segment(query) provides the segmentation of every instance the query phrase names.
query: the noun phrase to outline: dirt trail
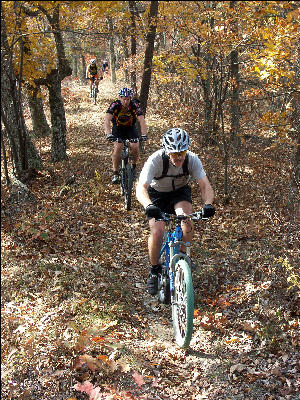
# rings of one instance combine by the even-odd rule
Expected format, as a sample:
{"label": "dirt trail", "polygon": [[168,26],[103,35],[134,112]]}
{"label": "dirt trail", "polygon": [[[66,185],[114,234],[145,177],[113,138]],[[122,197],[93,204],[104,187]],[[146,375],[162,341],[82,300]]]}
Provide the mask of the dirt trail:
{"label": "dirt trail", "polygon": [[[137,363],[140,373],[144,368],[150,377],[147,385],[139,391],[134,383],[128,389],[145,398],[178,400],[189,399],[222,398],[224,392],[229,399],[233,389],[231,382],[227,380],[228,371],[222,365],[225,360],[215,353],[214,344],[210,342],[210,335],[201,330],[195,320],[195,330],[190,347],[187,351],[179,349],[174,342],[170,307],[158,304],[157,298],[153,298],[145,292],[145,285],[148,269],[147,249],[146,245],[148,232],[147,225],[141,206],[133,198],[133,211],[128,213],[123,208],[123,201],[119,193],[119,188],[110,184],[111,173],[110,152],[110,144],[105,141],[105,137],[103,136],[98,139],[101,150],[98,161],[99,168],[104,170],[106,175],[105,184],[110,185],[110,189],[107,193],[108,197],[102,201],[109,203],[112,193],[116,202],[115,206],[120,220],[124,220],[124,228],[120,242],[120,248],[126,243],[130,243],[127,255],[129,260],[133,260],[126,272],[126,279],[127,289],[134,295],[131,299],[131,318],[135,316],[142,322],[130,328],[131,322],[129,318],[127,329],[137,330],[137,338],[132,337],[127,349],[133,359],[133,364]],[[116,98],[118,87],[106,81],[100,88],[98,105],[90,107],[88,119],[90,124],[95,124],[97,135],[103,135],[102,123],[105,111],[110,102]],[[150,137],[153,126],[149,125],[149,140],[145,147],[145,152],[140,155],[139,169],[150,154],[158,148],[160,139]],[[142,237],[137,248],[134,244],[138,232],[134,232],[137,224],[142,227]],[[116,262],[121,264],[125,261],[116,257]],[[130,228],[129,222],[133,223],[133,228]]]}

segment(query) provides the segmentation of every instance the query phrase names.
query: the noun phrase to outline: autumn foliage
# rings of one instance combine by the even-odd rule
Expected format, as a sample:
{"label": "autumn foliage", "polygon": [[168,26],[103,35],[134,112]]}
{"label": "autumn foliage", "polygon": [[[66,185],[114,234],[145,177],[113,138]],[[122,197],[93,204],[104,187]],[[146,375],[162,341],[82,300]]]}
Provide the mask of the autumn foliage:
{"label": "autumn foliage", "polygon": [[[299,78],[299,2],[214,2],[159,2],[151,81],[146,114],[149,136],[138,165],[138,171],[149,155],[160,147],[162,133],[170,127],[181,126],[191,135],[191,149],[199,155],[216,194],[216,213],[213,219],[197,226],[192,256],[198,268],[192,273],[195,293],[194,330],[190,350],[176,348],[173,337],[170,310],[144,292],[148,269],[147,242],[148,226],[143,210],[134,197],[132,211],[125,211],[119,187],[111,185],[111,144],[106,141],[103,128],[104,113],[122,85],[130,86],[135,72],[138,96],[143,72],[150,2],[6,2],[2,6],[17,84],[21,91],[21,102],[26,128],[44,165],[21,185],[7,184],[5,161],[12,176],[12,148],[5,127],[2,138],[1,168],[2,290],[1,302],[2,312],[2,399],[66,399],[70,400],[143,399],[269,399],[295,399],[299,390],[299,228],[298,224],[299,176],[298,140]],[[66,120],[66,158],[58,162],[51,162],[52,135],[37,137],[34,132],[27,92],[38,84],[46,120],[53,131],[47,85],[39,84],[58,66],[57,48],[47,17],[59,9],[59,29],[62,34],[66,60],[72,67],[72,75],[62,80],[61,91]],[[90,57],[111,60],[112,53],[117,58],[100,85],[98,105],[92,105],[82,75]],[[202,207],[199,190],[193,185],[194,209]],[[130,54],[133,37],[138,48],[134,57]],[[133,14],[138,29],[132,31]]]}

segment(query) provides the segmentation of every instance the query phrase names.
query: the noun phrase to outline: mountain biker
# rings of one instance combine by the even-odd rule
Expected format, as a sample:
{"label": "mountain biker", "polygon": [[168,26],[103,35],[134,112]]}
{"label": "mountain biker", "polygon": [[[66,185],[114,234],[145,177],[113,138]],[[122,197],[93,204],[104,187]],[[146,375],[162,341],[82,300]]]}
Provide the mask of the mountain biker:
{"label": "mountain biker", "polygon": [[[141,129],[141,136],[142,140],[147,140],[147,128],[143,112],[138,102],[132,100],[133,92],[131,89],[124,87],[119,92],[119,99],[110,104],[110,105],[106,112],[104,122],[104,129],[108,140],[115,141],[112,157],[113,174],[112,183],[116,184],[120,182],[119,168],[120,168],[122,148],[123,146],[122,142],[115,140],[120,139],[128,139],[132,142],[130,144],[133,161],[132,165],[134,169],[134,175],[136,175],[136,165],[139,155],[139,143],[138,132],[135,124],[138,119]],[[112,132],[111,129],[111,122],[112,124]]]}
{"label": "mountain biker", "polygon": [[107,60],[104,60],[101,68],[103,73],[108,72],[109,66],[109,64]]}
{"label": "mountain biker", "polygon": [[[162,218],[162,212],[179,215],[192,213],[191,188],[188,183],[191,177],[196,180],[200,188],[202,199],[204,204],[202,209],[204,217],[211,217],[215,214],[215,209],[212,204],[214,199],[214,192],[204,170],[201,162],[196,154],[188,150],[190,143],[189,135],[183,129],[177,128],[172,128],[165,132],[162,141],[162,148],[151,155],[143,166],[136,189],[136,195],[137,199],[145,209],[150,229],[150,235],[148,241],[149,260],[151,265],[147,282],[147,291],[152,295],[156,295],[158,288],[158,273],[162,271],[159,262],[159,258],[165,227],[165,222],[155,220]],[[186,242],[191,242],[193,235],[193,224],[191,220],[186,220],[181,223],[183,234],[183,240]],[[185,247],[179,250],[185,252]]]}
{"label": "mountain biker", "polygon": [[96,59],[91,59],[89,65],[87,66],[86,73],[86,79],[89,79],[90,81],[90,97],[92,97],[92,86],[94,80],[96,85],[96,90],[98,93],[99,80],[103,79],[102,72],[99,73],[98,68],[96,64]]}

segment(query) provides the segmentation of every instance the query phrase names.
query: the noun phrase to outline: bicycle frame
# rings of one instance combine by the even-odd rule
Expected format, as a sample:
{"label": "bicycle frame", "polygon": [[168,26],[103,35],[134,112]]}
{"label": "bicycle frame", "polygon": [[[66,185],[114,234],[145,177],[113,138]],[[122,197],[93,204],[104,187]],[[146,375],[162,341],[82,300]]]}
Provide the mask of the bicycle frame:
{"label": "bicycle frame", "polygon": [[[160,258],[165,252],[165,257],[166,259],[164,263],[165,268],[170,281],[170,287],[171,297],[174,293],[174,271],[173,269],[179,257],[186,259],[186,260],[191,268],[190,249],[190,243],[182,241],[183,235],[182,229],[179,222],[177,223],[175,228],[173,232],[169,228],[166,234],[166,238],[160,252]],[[186,247],[186,254],[179,254],[179,249],[182,244]],[[172,297],[171,300],[172,303]]]}

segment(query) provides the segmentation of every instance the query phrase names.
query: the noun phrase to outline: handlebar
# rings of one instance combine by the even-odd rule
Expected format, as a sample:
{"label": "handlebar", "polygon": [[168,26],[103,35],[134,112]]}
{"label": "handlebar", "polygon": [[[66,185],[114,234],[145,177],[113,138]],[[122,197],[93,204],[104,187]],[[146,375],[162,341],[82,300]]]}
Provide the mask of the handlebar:
{"label": "handlebar", "polygon": [[171,222],[170,221],[180,222],[184,220],[190,219],[195,221],[200,220],[206,220],[210,218],[203,217],[203,213],[201,209],[201,211],[195,212],[191,214],[187,215],[176,215],[165,213],[163,213],[163,218],[161,219],[156,220],[159,221]]}
{"label": "handlebar", "polygon": [[99,81],[103,79],[103,77],[96,78],[94,77],[88,77],[85,79],[95,81],[97,81],[95,80]]}
{"label": "handlebar", "polygon": [[111,142],[126,143],[130,142],[133,143],[137,143],[141,140],[137,138],[133,139],[124,139],[112,136],[108,136],[107,139]]}

